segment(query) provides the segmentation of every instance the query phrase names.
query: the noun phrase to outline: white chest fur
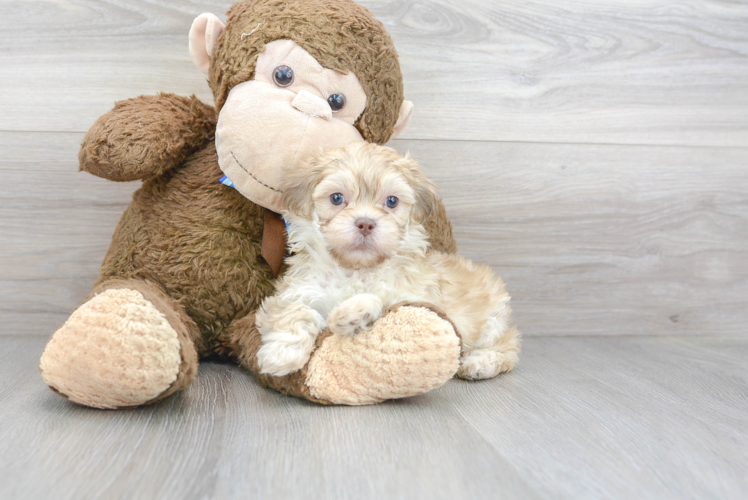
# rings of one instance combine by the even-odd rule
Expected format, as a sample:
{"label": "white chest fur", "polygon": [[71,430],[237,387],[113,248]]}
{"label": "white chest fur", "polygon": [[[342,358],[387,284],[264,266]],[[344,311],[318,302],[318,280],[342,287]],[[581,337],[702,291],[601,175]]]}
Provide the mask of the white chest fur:
{"label": "white chest fur", "polygon": [[436,304],[438,297],[438,275],[431,269],[424,269],[424,256],[428,245],[425,235],[420,227],[411,229],[404,239],[401,252],[373,268],[349,269],[342,266],[331,256],[311,222],[302,225],[294,224],[290,232],[291,248],[296,254],[288,259],[289,269],[280,281],[277,293],[283,301],[293,302],[299,301],[318,311],[324,319],[335,306],[355,295],[365,293],[375,295],[381,299],[385,308],[403,301],[429,301]]}

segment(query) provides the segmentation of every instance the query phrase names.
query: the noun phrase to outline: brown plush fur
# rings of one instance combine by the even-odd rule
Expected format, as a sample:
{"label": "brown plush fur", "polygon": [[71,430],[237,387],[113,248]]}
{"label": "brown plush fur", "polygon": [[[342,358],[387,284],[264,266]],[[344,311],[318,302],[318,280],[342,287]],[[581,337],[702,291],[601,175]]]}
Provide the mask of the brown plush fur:
{"label": "brown plush fur", "polygon": [[[265,50],[265,44],[280,39],[291,39],[306,50],[324,67],[345,74],[352,70],[362,85],[368,98],[367,106],[355,125],[366,141],[384,144],[391,137],[403,99],[402,75],[393,42],[381,23],[373,18],[366,9],[350,0],[331,2],[324,0],[271,0],[262,2],[252,1],[237,2],[229,10],[226,30],[214,48],[209,76],[216,103],[216,109],[220,111],[230,91],[235,85],[253,78],[257,56]],[[251,32],[260,24],[253,34],[242,39],[242,34]]]}
{"label": "brown plush fur", "polygon": [[[216,112],[196,99],[167,94],[155,96],[142,96],[117,103],[112,111],[100,117],[85,137],[79,157],[81,170],[115,181],[145,180],[120,220],[103,263],[94,292],[127,283],[157,305],[178,332],[183,343],[192,341],[200,357],[215,355],[236,360],[255,374],[259,373],[254,356],[260,344],[252,313],[273,290],[272,271],[260,255],[264,210],[233,189],[217,182],[222,175],[218,165],[214,141]],[[364,8],[346,0],[339,1],[336,6],[314,0],[267,0],[263,2],[244,0],[231,7],[226,31],[213,52],[209,82],[220,110],[231,87],[253,77],[255,60],[266,43],[281,38],[292,38],[327,68],[344,72],[353,69],[370,99],[356,126],[366,140],[383,143],[390,137],[403,99],[401,75],[392,42],[381,24],[371,18]],[[446,253],[457,250],[443,205],[439,204],[427,224],[433,247]],[[260,377],[262,383],[286,393],[317,401],[304,385],[303,373],[283,380]],[[180,389],[191,381],[195,367],[187,361],[169,392]],[[241,32],[248,33],[260,22],[264,23],[251,39],[241,40]]]}
{"label": "brown plush fur", "polygon": [[[146,179],[121,219],[101,268],[97,286],[114,278],[142,280],[159,285],[165,293],[176,300],[197,325],[202,334],[194,340],[201,358],[212,354],[236,356],[233,345],[225,335],[225,328],[236,318],[242,318],[259,307],[262,299],[273,292],[273,278],[270,268],[260,255],[263,224],[263,209],[242,196],[239,192],[217,182],[222,175],[217,162],[214,142],[208,142],[204,148],[193,154],[178,167]],[[440,204],[428,220],[430,240],[435,249],[455,250],[456,246],[444,207]],[[151,99],[139,97],[122,102],[98,120],[95,128],[115,129],[130,122],[132,115],[138,112],[141,98],[147,101],[143,107],[149,112]],[[139,153],[150,141],[167,140],[163,135],[164,127],[154,126],[156,137],[141,136],[140,141],[105,150],[116,150],[122,158],[128,145]],[[99,164],[112,161],[110,157],[101,157],[88,153],[80,169],[93,173],[100,172]],[[182,119],[191,122],[195,119],[188,114],[182,116],[147,114],[149,121]],[[162,93],[161,101],[184,103],[190,99]],[[95,151],[87,135],[82,148]]]}
{"label": "brown plush fur", "polygon": [[123,216],[101,268],[99,283],[115,278],[147,280],[160,285],[165,293],[176,300],[197,325],[202,335],[196,342],[199,354],[204,357],[217,349],[224,355],[226,346],[221,343],[221,333],[234,318],[244,316],[258,307],[263,297],[273,292],[271,269],[260,256],[263,221],[263,209],[245,198],[235,190],[218,183],[221,173],[217,163],[214,144],[210,142],[204,149],[194,154],[179,168],[160,176],[147,179],[133,197],[133,201]]}
{"label": "brown plush fur", "polygon": [[216,114],[213,108],[193,97],[189,99],[175,98],[167,94],[161,93],[155,96],[144,96],[116,103],[115,107],[110,114],[100,118],[86,134],[79,155],[80,168],[100,177],[115,181],[131,181],[162,174],[180,165],[187,157],[211,141],[215,126]]}

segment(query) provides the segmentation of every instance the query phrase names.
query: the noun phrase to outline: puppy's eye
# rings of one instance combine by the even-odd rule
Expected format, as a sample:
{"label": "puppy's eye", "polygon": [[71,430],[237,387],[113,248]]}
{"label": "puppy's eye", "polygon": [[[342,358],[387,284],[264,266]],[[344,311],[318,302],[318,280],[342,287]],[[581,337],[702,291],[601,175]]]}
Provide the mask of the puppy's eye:
{"label": "puppy's eye", "polygon": [[287,66],[283,65],[276,68],[273,73],[273,81],[280,87],[287,87],[291,85],[294,81],[294,73],[292,69]]}
{"label": "puppy's eye", "polygon": [[340,193],[335,193],[330,196],[330,200],[333,205],[339,205],[343,203],[344,201],[344,196]]}
{"label": "puppy's eye", "polygon": [[389,208],[394,209],[398,204],[398,198],[394,196],[389,196],[386,200],[386,206]]}
{"label": "puppy's eye", "polygon": [[327,101],[330,106],[331,110],[334,112],[340,111],[345,105],[346,100],[344,94],[333,94],[328,97]]}

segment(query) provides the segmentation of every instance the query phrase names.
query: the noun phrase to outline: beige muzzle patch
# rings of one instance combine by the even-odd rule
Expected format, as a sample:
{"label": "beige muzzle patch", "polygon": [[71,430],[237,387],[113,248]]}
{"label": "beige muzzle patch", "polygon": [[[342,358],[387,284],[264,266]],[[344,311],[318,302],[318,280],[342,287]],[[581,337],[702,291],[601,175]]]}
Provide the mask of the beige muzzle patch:
{"label": "beige muzzle patch", "polygon": [[[216,133],[216,144],[219,164],[222,170],[245,197],[265,208],[278,212],[283,211],[281,185],[287,171],[302,166],[322,149],[338,148],[353,142],[364,141],[357,129],[344,121],[335,118],[325,119],[298,110],[292,103],[297,99],[303,99],[302,105],[316,106],[320,103],[308,104],[310,99],[298,98],[297,94],[258,81],[249,81],[233,87],[219,116]],[[251,126],[247,124],[262,124],[262,126]]]}

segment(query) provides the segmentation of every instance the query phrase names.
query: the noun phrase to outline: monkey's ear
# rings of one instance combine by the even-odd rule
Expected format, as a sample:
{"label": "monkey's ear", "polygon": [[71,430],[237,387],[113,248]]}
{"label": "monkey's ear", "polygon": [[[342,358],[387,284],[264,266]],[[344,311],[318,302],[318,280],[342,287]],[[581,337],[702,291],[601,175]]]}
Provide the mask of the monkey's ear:
{"label": "monkey's ear", "polygon": [[189,51],[194,63],[204,74],[208,74],[210,62],[210,57],[216,42],[225,29],[225,25],[219,18],[212,14],[208,13],[203,13],[196,18],[192,23],[189,35]]}
{"label": "monkey's ear", "polygon": [[393,129],[393,133],[390,139],[396,138],[404,129],[407,125],[412,115],[414,107],[413,103],[409,101],[403,101],[399,113],[398,119]]}

